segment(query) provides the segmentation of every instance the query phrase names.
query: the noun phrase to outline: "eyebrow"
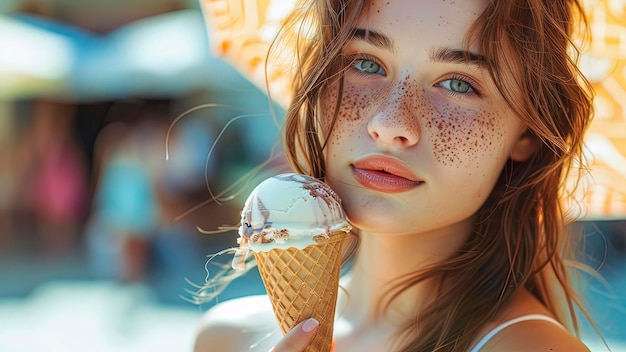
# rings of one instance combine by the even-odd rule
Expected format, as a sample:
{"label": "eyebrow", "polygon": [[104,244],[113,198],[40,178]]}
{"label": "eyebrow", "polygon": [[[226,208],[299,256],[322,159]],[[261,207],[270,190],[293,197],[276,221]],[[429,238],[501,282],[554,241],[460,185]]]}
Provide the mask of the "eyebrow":
{"label": "eyebrow", "polygon": [[[459,49],[455,49],[448,47],[443,47],[432,50],[429,54],[430,61],[437,62],[474,65],[482,67],[486,66],[488,61],[485,56],[468,51]],[[396,51],[395,45],[392,39],[381,33],[367,29],[357,28],[353,30],[351,41],[352,40],[358,40],[382,49],[395,53]]]}
{"label": "eyebrow", "polygon": [[431,61],[438,62],[450,63],[465,64],[469,64],[484,67],[482,66],[486,66],[488,61],[486,57],[469,51],[457,49],[453,49],[449,47],[442,47],[435,50],[431,51],[430,56]]}
{"label": "eyebrow", "polygon": [[394,53],[396,52],[394,44],[392,40],[388,37],[383,34],[373,31],[366,29],[357,28],[353,30],[351,41],[352,40],[358,40],[363,41],[369,44],[380,48],[385,49]]}

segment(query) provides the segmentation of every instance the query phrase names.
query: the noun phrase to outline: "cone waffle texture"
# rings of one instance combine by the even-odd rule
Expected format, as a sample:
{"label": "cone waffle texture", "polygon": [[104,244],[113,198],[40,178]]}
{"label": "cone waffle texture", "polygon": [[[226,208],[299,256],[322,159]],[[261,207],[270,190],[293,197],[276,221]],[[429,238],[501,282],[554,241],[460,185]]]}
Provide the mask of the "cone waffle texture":
{"label": "cone waffle texture", "polygon": [[268,295],[272,303],[273,309],[282,331],[284,335],[300,322],[309,318],[316,318],[320,323],[316,336],[306,352],[329,352],[332,344],[334,319],[338,290],[338,286],[342,256],[342,244],[349,234],[343,231],[338,231],[332,234],[329,241],[311,245],[302,250],[294,248],[286,249],[275,249],[265,252],[253,252]]}

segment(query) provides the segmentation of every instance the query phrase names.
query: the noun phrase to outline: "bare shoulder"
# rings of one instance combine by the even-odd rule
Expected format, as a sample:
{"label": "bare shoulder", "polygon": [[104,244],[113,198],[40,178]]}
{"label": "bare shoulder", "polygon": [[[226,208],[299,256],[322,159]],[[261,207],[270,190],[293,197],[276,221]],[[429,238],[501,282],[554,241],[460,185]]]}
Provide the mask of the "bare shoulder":
{"label": "bare shoulder", "polygon": [[[512,324],[495,334],[479,352],[498,351],[506,351],[519,352],[523,351],[552,352],[564,351],[571,352],[585,352],[590,350],[579,339],[560,325],[543,318],[530,318],[526,320],[522,320]],[[542,317],[551,317],[551,313],[533,296],[525,290],[520,290],[500,317],[490,325],[486,326],[481,335],[481,337],[501,324],[514,321],[520,317],[534,315],[538,315]]]}
{"label": "bare shoulder", "polygon": [[249,296],[226,301],[218,304],[206,312],[202,318],[198,327],[194,348],[194,352],[215,351],[242,351],[246,350],[259,351],[267,351],[278,340],[282,337],[273,313],[270,301],[264,294],[257,296]]}
{"label": "bare shoulder", "polygon": [[556,352],[560,351],[575,352],[588,352],[589,350],[580,340],[562,327],[548,321],[536,320],[528,320],[510,326],[494,336],[480,352],[495,351],[519,351]]}

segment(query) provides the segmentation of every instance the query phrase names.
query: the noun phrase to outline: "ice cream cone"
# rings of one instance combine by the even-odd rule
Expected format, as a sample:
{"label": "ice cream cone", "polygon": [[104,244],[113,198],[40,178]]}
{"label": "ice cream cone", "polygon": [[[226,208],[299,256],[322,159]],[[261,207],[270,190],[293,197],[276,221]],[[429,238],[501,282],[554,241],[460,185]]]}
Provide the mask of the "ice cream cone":
{"label": "ice cream cone", "polygon": [[344,231],[334,231],[327,240],[308,246],[303,249],[292,248],[286,249],[274,249],[264,252],[254,252],[258,267],[281,329],[284,335],[300,322],[309,318],[316,318],[320,324],[316,335],[310,346],[305,351],[310,352],[327,352],[331,350],[336,303],[337,299],[340,268],[342,261],[342,250],[344,241],[350,234]]}
{"label": "ice cream cone", "polygon": [[245,257],[251,250],[255,257],[276,317],[281,329],[285,334],[303,320],[314,318],[320,322],[315,338],[306,350],[310,352],[330,352],[333,339],[333,328],[344,242],[350,234],[351,227],[341,206],[341,199],[327,184],[310,176],[290,173],[278,175],[265,180],[252,191],[245,203],[238,233],[240,246],[233,259],[232,268],[245,267]]}

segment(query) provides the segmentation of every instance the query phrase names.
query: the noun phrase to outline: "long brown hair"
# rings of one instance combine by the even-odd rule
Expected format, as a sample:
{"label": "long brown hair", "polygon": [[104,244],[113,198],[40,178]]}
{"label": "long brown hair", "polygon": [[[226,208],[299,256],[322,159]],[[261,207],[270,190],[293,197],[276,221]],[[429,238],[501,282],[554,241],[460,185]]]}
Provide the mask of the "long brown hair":
{"label": "long brown hair", "polygon": [[[525,287],[547,307],[560,321],[577,333],[578,328],[574,311],[578,298],[569,279],[563,242],[567,220],[563,207],[565,179],[582,160],[583,136],[592,116],[592,89],[577,68],[578,52],[572,40],[576,26],[587,23],[579,0],[491,0],[466,37],[467,44],[472,43],[488,61],[488,70],[500,93],[514,114],[527,126],[529,134],[537,141],[538,149],[530,159],[523,162],[508,161],[493,191],[475,216],[474,236],[451,258],[401,279],[387,297],[392,300],[409,287],[427,279],[435,279],[439,283],[437,297],[415,321],[409,321],[398,335],[403,351],[465,351],[485,324],[496,316],[520,288]],[[341,53],[362,13],[368,10],[369,0],[304,0],[286,23],[284,34],[303,29],[307,32],[294,38],[285,36],[281,40],[296,40],[298,68],[293,78],[292,102],[285,117],[283,140],[285,153],[295,171],[323,178],[325,138],[321,130],[317,108],[324,91],[332,84],[339,84],[338,108],[341,98],[343,61]]]}

